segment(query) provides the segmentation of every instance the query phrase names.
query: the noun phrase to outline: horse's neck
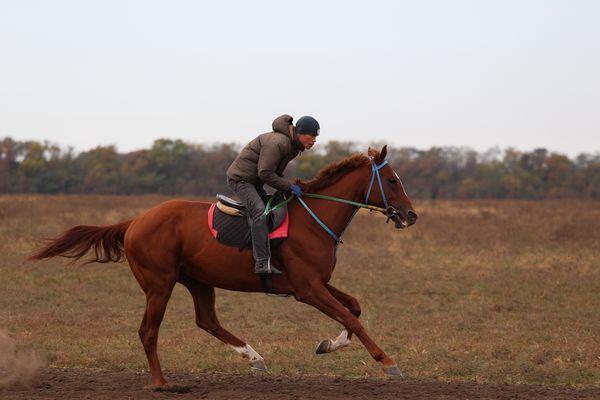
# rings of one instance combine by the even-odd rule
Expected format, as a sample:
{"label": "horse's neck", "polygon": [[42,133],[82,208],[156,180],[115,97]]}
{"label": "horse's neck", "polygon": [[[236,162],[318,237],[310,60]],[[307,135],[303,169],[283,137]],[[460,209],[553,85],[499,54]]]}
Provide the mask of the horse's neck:
{"label": "horse's neck", "polygon": [[[351,221],[357,210],[357,207],[334,201],[319,200],[314,210],[317,214],[334,233],[339,236],[343,233]],[[330,196],[362,203],[364,202],[365,180],[366,178],[362,171],[355,170],[348,173],[332,185],[317,191],[318,194]]]}

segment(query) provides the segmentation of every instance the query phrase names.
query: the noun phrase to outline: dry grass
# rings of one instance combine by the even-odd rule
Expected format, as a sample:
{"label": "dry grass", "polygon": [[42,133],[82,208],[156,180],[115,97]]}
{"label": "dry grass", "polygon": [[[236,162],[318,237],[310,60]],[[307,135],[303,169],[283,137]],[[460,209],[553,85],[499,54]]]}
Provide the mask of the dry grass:
{"label": "dry grass", "polygon": [[[600,203],[577,201],[500,201],[444,202],[415,202],[421,218],[415,226],[405,231],[394,231],[378,214],[360,213],[354,221],[339,252],[339,263],[332,284],[357,296],[363,307],[362,321],[379,344],[390,353],[409,376],[447,380],[474,380],[492,382],[598,385],[600,381]],[[156,196],[132,197],[82,196],[0,196],[0,327],[9,331],[22,347],[32,347],[52,365],[60,366],[139,370],[148,368],[136,333],[144,307],[144,297],[126,264],[70,266],[60,259],[39,263],[26,263],[23,258],[36,247],[35,238],[54,235],[75,224],[106,224],[126,219],[164,199]],[[219,291],[217,301],[222,324],[257,348],[275,373],[299,374],[380,375],[378,367],[358,342],[337,353],[317,357],[313,352],[319,340],[339,334],[340,326],[314,310],[289,299]],[[172,297],[161,331],[159,349],[165,369],[184,371],[247,371],[246,363],[214,338],[195,327],[191,297],[179,286]]]}

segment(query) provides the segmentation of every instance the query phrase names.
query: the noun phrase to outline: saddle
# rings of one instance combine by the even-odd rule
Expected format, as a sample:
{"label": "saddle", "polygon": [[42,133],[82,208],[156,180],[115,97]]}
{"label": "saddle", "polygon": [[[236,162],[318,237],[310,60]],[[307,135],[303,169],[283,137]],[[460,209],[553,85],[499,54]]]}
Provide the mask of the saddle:
{"label": "saddle", "polygon": [[[252,244],[250,226],[250,222],[246,208],[242,203],[234,200],[222,194],[217,194],[217,202],[212,204],[208,212],[208,223],[210,231],[217,240],[223,244],[241,249],[251,248]],[[269,228],[269,237],[271,246],[275,247],[283,241],[288,235],[289,219],[286,205],[269,214],[267,223]],[[283,201],[276,198],[273,202]]]}

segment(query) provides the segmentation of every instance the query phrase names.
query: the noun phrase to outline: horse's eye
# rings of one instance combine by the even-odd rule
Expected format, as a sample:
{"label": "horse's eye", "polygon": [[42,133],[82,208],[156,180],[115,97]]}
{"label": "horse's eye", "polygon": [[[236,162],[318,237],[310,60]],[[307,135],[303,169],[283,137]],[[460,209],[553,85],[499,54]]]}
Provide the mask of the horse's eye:
{"label": "horse's eye", "polygon": [[393,185],[396,185],[397,183],[396,179],[391,178],[387,180],[389,181],[388,182]]}

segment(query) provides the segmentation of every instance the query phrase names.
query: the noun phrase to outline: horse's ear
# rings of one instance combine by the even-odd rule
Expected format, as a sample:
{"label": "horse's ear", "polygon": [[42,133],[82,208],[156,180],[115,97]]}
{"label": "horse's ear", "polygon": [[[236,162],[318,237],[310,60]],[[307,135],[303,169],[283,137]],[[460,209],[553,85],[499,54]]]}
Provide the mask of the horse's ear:
{"label": "horse's ear", "polygon": [[380,163],[384,161],[387,154],[387,145],[384,145],[381,151],[379,156],[378,163]]}
{"label": "horse's ear", "polygon": [[374,149],[370,147],[369,147],[367,152],[368,156],[373,158],[376,159],[379,155],[379,153]]}

